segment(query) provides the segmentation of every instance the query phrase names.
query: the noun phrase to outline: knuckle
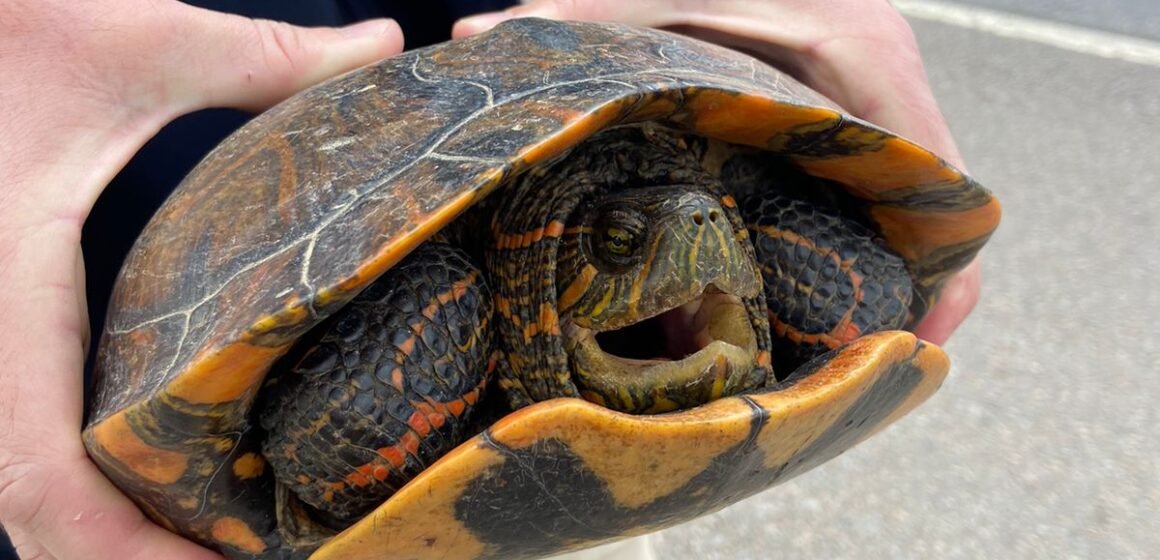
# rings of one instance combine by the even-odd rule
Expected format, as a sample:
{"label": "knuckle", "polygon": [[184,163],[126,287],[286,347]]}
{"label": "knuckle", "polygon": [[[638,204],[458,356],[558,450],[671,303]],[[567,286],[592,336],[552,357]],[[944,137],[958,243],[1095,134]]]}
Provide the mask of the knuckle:
{"label": "knuckle", "polygon": [[897,9],[892,7],[884,11],[882,18],[882,32],[885,37],[892,40],[896,50],[916,59],[918,58],[919,50],[913,29],[908,21]]}
{"label": "knuckle", "polygon": [[259,44],[263,64],[273,75],[284,75],[296,72],[306,51],[304,42],[299,29],[291,25],[281,22],[260,19],[251,21]]}

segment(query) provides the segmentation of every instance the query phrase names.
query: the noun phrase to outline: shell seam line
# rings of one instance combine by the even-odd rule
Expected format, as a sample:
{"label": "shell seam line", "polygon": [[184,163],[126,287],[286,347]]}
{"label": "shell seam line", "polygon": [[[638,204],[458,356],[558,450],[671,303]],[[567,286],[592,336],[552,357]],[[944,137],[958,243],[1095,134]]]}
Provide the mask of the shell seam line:
{"label": "shell seam line", "polygon": [[[499,100],[487,99],[491,104],[480,107],[443,132],[428,145],[424,151],[412,160],[400,166],[387,176],[373,182],[372,186],[358,193],[356,198],[344,206],[348,207],[365,198],[374,199],[375,192],[439,150],[447,140],[480,115],[499,106],[514,102],[545,91],[587,83],[612,82],[621,77],[653,75],[676,82],[687,75],[698,76],[697,72],[685,71],[678,68],[656,68],[651,70],[631,70],[544,85],[515,93]],[[289,241],[282,248],[252,263],[225,280],[210,294],[185,309],[173,311],[128,327],[110,329],[115,334],[123,334],[134,331],[147,325],[157,323],[172,317],[190,313],[211,300],[245,272],[279,256],[305,242],[314,243],[323,230],[343,216],[343,212],[335,212],[310,233],[298,239]],[[165,376],[170,375],[180,358],[180,354],[176,352],[170,365],[165,370]],[[183,346],[189,334],[187,330],[180,337],[179,346]],[[421,57],[417,56],[412,65],[412,70],[416,70]],[[431,81],[414,72],[414,77],[421,81]],[[729,80],[722,80],[722,88],[727,90]],[[682,84],[677,83],[674,88],[682,89]],[[450,82],[463,81],[449,78]]]}

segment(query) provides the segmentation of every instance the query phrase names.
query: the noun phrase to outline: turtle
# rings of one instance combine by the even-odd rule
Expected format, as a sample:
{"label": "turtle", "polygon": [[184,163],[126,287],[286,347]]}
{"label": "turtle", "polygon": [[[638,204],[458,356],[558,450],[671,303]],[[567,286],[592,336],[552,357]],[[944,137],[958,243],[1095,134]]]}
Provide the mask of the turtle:
{"label": "turtle", "polygon": [[157,524],[234,558],[538,558],[647,533],[715,511],[822,464],[906,414],[935,392],[950,367],[945,352],[908,332],[937,300],[945,280],[972,260],[999,224],[1000,204],[984,187],[928,150],[854,116],[780,71],[742,53],[664,31],[607,23],[562,22],[527,18],[505,22],[489,32],[405,53],[316,85],[261,114],[221,143],[187,176],[144,229],[117,279],[95,366],[95,385],[82,440],[96,465]]}

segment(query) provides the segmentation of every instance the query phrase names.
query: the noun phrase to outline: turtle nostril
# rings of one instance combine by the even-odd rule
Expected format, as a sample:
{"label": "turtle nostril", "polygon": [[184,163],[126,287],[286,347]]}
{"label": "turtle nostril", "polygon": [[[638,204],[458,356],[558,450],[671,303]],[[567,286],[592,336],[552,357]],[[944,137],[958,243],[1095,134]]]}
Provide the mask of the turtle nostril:
{"label": "turtle nostril", "polygon": [[[703,214],[699,211],[692,213],[692,219],[696,225],[701,226],[704,222],[704,218]],[[711,214],[710,220],[713,219]]]}
{"label": "turtle nostril", "polygon": [[710,222],[716,222],[719,216],[719,215],[718,211],[714,209],[710,211],[708,216]]}

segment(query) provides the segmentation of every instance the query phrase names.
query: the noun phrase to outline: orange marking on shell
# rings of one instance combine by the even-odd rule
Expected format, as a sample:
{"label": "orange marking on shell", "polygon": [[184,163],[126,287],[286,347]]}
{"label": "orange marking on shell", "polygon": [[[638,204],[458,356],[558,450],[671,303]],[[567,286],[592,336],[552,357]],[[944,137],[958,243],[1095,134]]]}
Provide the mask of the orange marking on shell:
{"label": "orange marking on shell", "polygon": [[204,351],[193,359],[191,367],[171,381],[165,389],[170,395],[195,404],[216,404],[249,399],[257,392],[267,371],[276,359],[282,355],[289,345],[274,347],[257,346],[241,342],[236,342],[223,348]]}
{"label": "orange marking on shell", "polygon": [[597,274],[597,270],[592,264],[587,264],[580,272],[575,279],[568,286],[559,297],[557,301],[557,308],[562,311],[570,308],[574,306],[588,289]]}
{"label": "orange marking on shell", "polygon": [[235,476],[241,479],[246,480],[252,479],[258,477],[264,472],[266,464],[265,460],[260,454],[250,452],[240,455],[233,463],[232,469]]}
{"label": "orange marking on shell", "polygon": [[847,125],[835,134],[813,148],[823,148],[830,142],[853,146],[875,146],[875,149],[817,158],[789,155],[801,168],[811,175],[837,181],[847,186],[868,200],[878,200],[878,193],[920,185],[932,185],[950,183],[961,180],[961,174],[943,163],[927,150],[901,138],[885,136],[882,132],[859,125]]}
{"label": "orange marking on shell", "polygon": [[731,142],[764,148],[783,143],[786,135],[799,127],[817,124],[821,130],[827,129],[841,119],[837,111],[823,107],[793,105],[769,98],[723,91],[702,90],[686,100],[686,110],[695,117],[694,126],[696,130],[708,136],[727,139]]}
{"label": "orange marking on shell", "polygon": [[224,517],[215,521],[211,528],[211,535],[213,539],[219,542],[252,554],[260,554],[265,551],[266,545],[247,523],[237,517]]}
{"label": "orange marking on shell", "polygon": [[555,135],[533,144],[517,156],[525,168],[531,168],[556,156],[570,149],[597,132],[605,129],[609,123],[619,116],[622,106],[618,103],[612,103],[599,108],[587,114],[575,111],[569,111],[564,115],[553,116],[562,121],[567,121]]}
{"label": "orange marking on shell", "polygon": [[[372,281],[397,263],[419,245],[441,230],[474,202],[476,195],[475,191],[467,190],[437,206],[436,210],[411,223],[416,224],[415,228],[408,231],[403,231],[386,242],[376,254],[365,260],[353,274],[337,286],[335,290],[346,293],[354,293],[362,290]],[[489,189],[485,188],[480,193],[486,193]]]}
{"label": "orange marking on shell", "polygon": [[879,226],[882,234],[892,249],[909,262],[921,260],[938,249],[978,239],[991,234],[997,226],[1002,210],[996,198],[978,208],[956,212],[924,212],[920,210],[900,208],[883,205],[872,206],[869,214]]}
{"label": "orange marking on shell", "polygon": [[297,210],[301,200],[300,185],[297,174],[297,166],[294,160],[294,149],[288,140],[281,135],[274,134],[268,136],[266,140],[278,156],[278,167],[280,171],[278,183],[276,208],[279,216],[283,223],[294,223],[300,221]]}
{"label": "orange marking on shell", "polygon": [[149,346],[153,344],[156,338],[154,330],[139,329],[133,331],[128,334],[129,339],[136,345],[141,346]]}
{"label": "orange marking on shell", "polygon": [[124,410],[91,427],[91,434],[94,441],[112,457],[139,476],[155,484],[164,485],[175,483],[184,475],[188,467],[188,455],[179,452],[157,448],[141,439],[128,423]]}

